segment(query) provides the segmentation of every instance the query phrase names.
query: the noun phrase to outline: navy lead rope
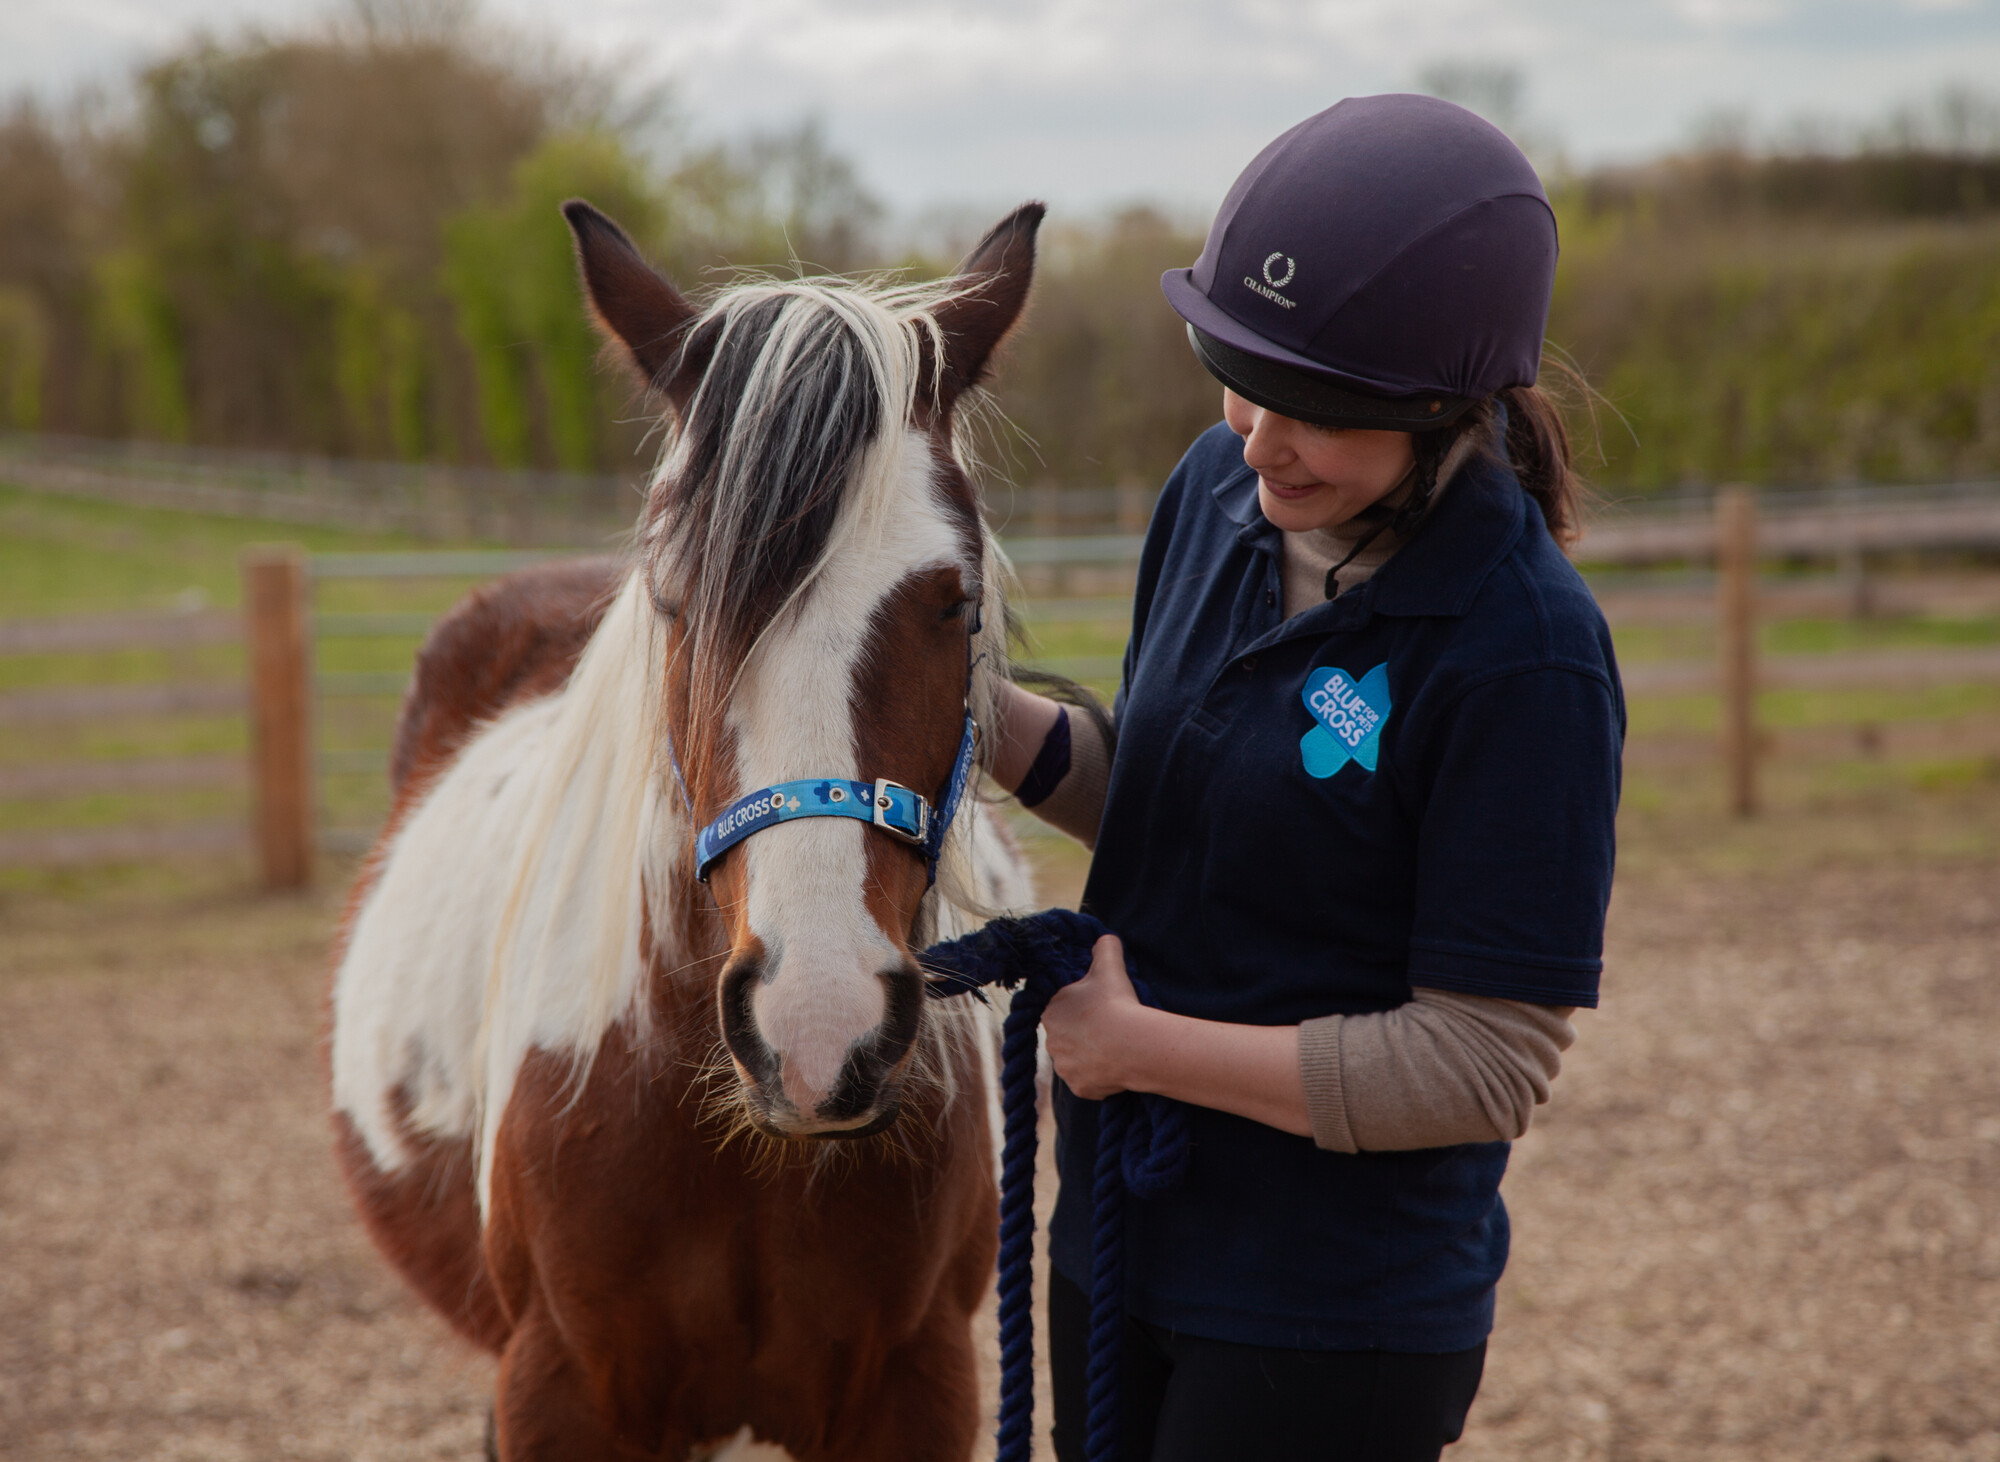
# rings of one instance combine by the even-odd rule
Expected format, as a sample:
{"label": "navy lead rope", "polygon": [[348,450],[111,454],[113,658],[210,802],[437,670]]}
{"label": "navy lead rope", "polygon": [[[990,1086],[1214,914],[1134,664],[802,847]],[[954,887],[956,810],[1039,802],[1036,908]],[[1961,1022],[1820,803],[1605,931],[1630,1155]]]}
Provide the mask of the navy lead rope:
{"label": "navy lead rope", "polygon": [[[1056,992],[1088,972],[1093,943],[1107,931],[1099,921],[1075,910],[1053,909],[1025,918],[995,920],[969,936],[930,947],[922,956],[929,994],[940,998],[966,994],[993,983],[1016,990],[1004,1028],[1002,1055],[1003,1140],[998,1270],[1001,1387],[996,1462],[1029,1462],[1032,1447],[1033,1379],[1032,1253],[1035,1224],[1033,1190],[1036,1155],[1036,1032],[1046,1005]],[[1185,1111],[1177,1102],[1126,1092],[1099,1104],[1098,1143],[1094,1173],[1086,1443],[1086,1462],[1116,1462],[1118,1451],[1119,1379],[1124,1317],[1124,1200],[1128,1191],[1143,1198],[1167,1191],[1180,1183],[1189,1155]]]}

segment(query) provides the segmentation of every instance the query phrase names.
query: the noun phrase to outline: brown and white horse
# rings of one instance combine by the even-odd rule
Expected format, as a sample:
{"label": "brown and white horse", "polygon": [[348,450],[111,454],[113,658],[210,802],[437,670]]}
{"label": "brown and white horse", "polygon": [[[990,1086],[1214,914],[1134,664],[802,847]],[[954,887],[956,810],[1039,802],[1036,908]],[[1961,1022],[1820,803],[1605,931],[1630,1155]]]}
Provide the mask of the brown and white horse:
{"label": "brown and white horse", "polygon": [[568,205],[588,297],[605,332],[670,405],[670,436],[641,520],[639,561],[573,564],[518,575],[471,597],[427,641],[397,735],[394,814],[352,898],[333,990],[332,1076],[339,1158],[373,1239],[411,1285],[463,1335],[500,1356],[495,1435],[501,1458],[692,1458],[753,1438],[803,1461],[966,1458],[980,1415],[971,1321],[991,1282],[996,1238],[991,1028],[972,1001],[927,1001],[913,950],[1031,898],[1020,859],[991,815],[968,797],[930,889],[922,851],[856,820],[817,817],[764,830],[723,855],[706,887],[694,878],[693,834],[745,791],[799,778],[891,779],[934,799],[951,773],[967,710],[984,722],[1005,655],[1001,565],[954,443],[960,404],[1025,303],[1041,207],[1030,204],[997,226],[952,280],[926,287],[793,282],[739,284],[698,311],[600,213]]}

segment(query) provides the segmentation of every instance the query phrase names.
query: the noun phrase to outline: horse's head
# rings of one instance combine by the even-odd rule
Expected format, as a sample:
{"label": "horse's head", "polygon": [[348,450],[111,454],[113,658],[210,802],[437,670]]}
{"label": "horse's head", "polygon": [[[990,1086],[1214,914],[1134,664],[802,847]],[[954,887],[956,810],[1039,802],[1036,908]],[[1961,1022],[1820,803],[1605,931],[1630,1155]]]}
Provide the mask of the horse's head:
{"label": "horse's head", "polygon": [[936,286],[875,287],[819,282],[739,284],[699,310],[647,265],[619,228],[584,204],[567,205],[590,301],[605,332],[671,407],[672,430],[645,515],[646,574],[668,645],[661,722],[671,745],[692,828],[755,826],[704,870],[730,939],[716,994],[721,1027],[753,1123],[776,1136],[860,1136],[891,1123],[924,1014],[923,976],[911,952],[932,870],[924,845],[909,840],[912,801],[882,784],[900,784],[940,813],[961,746],[978,659],[1004,650],[1000,590],[972,486],[955,449],[956,409],[1019,314],[1029,288],[1040,205],[1025,206],[998,225],[952,278]]}

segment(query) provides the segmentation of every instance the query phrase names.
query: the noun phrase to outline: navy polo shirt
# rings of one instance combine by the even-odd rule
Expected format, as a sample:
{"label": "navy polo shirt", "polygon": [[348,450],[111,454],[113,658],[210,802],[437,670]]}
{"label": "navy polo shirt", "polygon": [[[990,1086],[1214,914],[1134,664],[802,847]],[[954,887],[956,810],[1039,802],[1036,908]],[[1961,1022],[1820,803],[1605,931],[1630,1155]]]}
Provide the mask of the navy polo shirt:
{"label": "navy polo shirt", "polygon": [[[1144,548],[1117,715],[1119,738],[1084,905],[1123,937],[1132,968],[1162,1008],[1205,1019],[1267,1025],[1390,1009],[1409,1000],[1414,985],[1562,1006],[1596,1005],[1625,716],[1609,633],[1593,599],[1506,465],[1480,457],[1449,483],[1418,533],[1361,588],[1284,620],[1277,531],[1262,515],[1238,437],[1219,425],[1197,441],[1164,487]],[[1443,1352],[1470,1348],[1487,1336],[1509,1232],[1498,1190],[1509,1147],[1499,1142],[1400,1152],[1342,1154],[1242,1117],[1191,1107],[1192,1164],[1179,1190],[1126,1205],[1130,1313],[1195,1335],[1267,1346]],[[1055,1267],[1088,1288],[1091,1178],[1097,1107],[1057,1086],[1060,1192],[1051,1241]]]}

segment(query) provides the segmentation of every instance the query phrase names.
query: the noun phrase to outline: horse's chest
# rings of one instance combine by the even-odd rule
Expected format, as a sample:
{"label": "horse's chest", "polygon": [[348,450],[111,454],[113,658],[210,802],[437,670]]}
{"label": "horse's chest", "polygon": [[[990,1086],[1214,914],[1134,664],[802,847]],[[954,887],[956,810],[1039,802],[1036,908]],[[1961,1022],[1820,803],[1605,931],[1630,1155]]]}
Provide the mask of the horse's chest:
{"label": "horse's chest", "polygon": [[981,1112],[966,1093],[939,1111],[905,1117],[923,1132],[854,1149],[789,1143],[776,1150],[752,1132],[719,1142],[727,1127],[699,1118],[700,1082],[644,1070],[628,1049],[606,1043],[581,1094],[573,1089],[567,1060],[535,1052],[518,1078],[497,1146],[487,1240],[488,1262],[516,1314],[539,1302],[561,1313],[563,1328],[582,1348],[628,1358],[650,1353],[683,1377],[691,1365],[720,1377],[760,1370],[774,1354],[795,1370],[825,1366],[831,1345],[875,1343],[917,1329],[969,1237],[992,1232],[994,1200]]}

